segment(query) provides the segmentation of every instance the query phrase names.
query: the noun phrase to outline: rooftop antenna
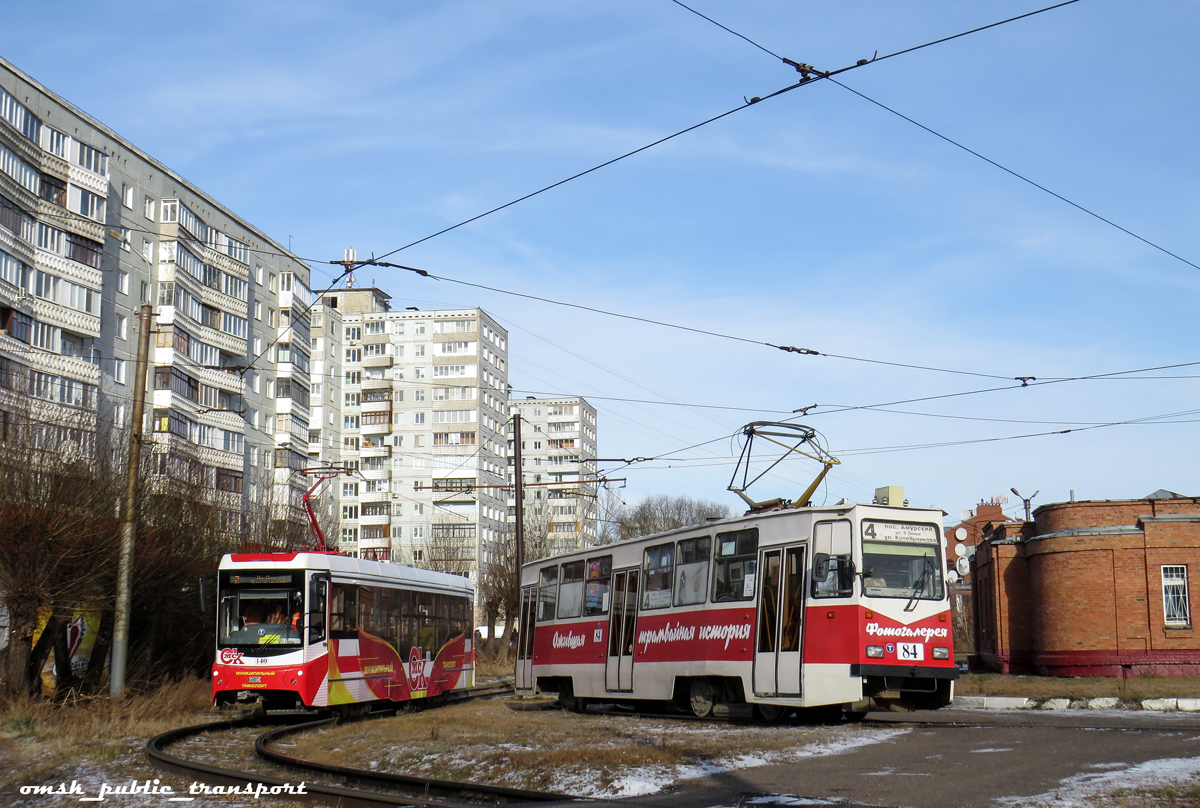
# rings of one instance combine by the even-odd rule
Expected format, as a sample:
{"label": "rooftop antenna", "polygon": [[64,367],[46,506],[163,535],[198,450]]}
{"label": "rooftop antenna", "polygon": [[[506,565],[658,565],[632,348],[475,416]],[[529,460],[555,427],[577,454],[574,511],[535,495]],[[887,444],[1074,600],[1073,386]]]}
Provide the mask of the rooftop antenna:
{"label": "rooftop antenna", "polygon": [[346,275],[345,282],[347,288],[353,288],[355,284],[355,278],[352,266],[357,260],[355,248],[350,247],[345,250],[344,263],[347,267],[348,271]]}

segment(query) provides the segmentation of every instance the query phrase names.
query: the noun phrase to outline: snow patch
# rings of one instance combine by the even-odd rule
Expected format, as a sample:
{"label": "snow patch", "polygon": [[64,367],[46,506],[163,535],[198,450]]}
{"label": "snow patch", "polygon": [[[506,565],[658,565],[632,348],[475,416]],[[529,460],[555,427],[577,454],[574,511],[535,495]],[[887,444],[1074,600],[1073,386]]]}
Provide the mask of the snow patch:
{"label": "snow patch", "polygon": [[1003,808],[1013,808],[1017,806],[1035,804],[1042,808],[1093,808],[1095,803],[1088,799],[1119,789],[1139,789],[1161,787],[1200,777],[1200,757],[1194,758],[1173,758],[1148,761],[1131,767],[1119,763],[1107,764],[1093,764],[1091,768],[1107,767],[1108,771],[1078,774],[1061,780],[1058,788],[1040,795],[998,798],[994,804]]}

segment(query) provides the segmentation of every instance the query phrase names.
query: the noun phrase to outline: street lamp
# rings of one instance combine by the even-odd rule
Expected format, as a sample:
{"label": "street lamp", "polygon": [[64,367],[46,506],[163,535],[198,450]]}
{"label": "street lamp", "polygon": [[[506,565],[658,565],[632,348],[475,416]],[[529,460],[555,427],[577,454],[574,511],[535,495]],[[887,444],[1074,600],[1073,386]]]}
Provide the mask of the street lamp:
{"label": "street lamp", "polygon": [[1040,492],[1040,490],[1034,492],[1034,494],[1027,498],[1023,497],[1015,488],[1010,488],[1013,494],[1023,501],[1024,505],[1025,521],[1027,522],[1031,520],[1031,502]]}

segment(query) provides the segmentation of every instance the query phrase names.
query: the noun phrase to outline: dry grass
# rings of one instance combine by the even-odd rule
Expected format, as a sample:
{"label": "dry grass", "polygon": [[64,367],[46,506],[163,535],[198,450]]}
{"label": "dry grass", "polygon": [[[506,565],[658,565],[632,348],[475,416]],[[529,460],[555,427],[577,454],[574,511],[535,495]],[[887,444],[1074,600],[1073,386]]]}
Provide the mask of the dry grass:
{"label": "dry grass", "polygon": [[989,674],[972,674],[961,677],[955,684],[955,695],[986,696],[1012,696],[1043,700],[1053,698],[1066,698],[1077,700],[1104,697],[1114,697],[1129,702],[1139,702],[1144,699],[1177,697],[1200,698],[1200,677],[1182,677],[1174,678],[1140,677],[1125,680],[1105,677],[1064,678]]}
{"label": "dry grass", "polygon": [[123,704],[111,705],[106,697],[70,700],[63,704],[40,702],[0,703],[0,762],[7,770],[0,778],[0,786],[33,779],[69,762],[88,761],[103,763],[140,751],[148,738],[174,728],[214,720],[210,705],[210,685],[206,679],[191,679],[162,686],[152,691],[133,695]]}
{"label": "dry grass", "polygon": [[628,718],[623,716],[577,715],[555,710],[516,712],[499,700],[475,702],[328,729],[296,738],[295,754],[324,762],[453,780],[489,783],[543,790],[569,790],[574,773],[586,773],[592,786],[606,788],[634,767],[666,767],[713,762],[737,755],[788,751],[826,735],[827,729],[785,726],[698,725],[671,719]]}
{"label": "dry grass", "polygon": [[1091,800],[1094,804],[1108,808],[1194,808],[1200,804],[1200,782],[1194,777],[1190,783],[1182,783],[1157,788],[1133,789],[1123,789],[1103,795]]}
{"label": "dry grass", "polygon": [[476,659],[476,682],[480,684],[490,681],[514,677],[515,662],[481,657]]}

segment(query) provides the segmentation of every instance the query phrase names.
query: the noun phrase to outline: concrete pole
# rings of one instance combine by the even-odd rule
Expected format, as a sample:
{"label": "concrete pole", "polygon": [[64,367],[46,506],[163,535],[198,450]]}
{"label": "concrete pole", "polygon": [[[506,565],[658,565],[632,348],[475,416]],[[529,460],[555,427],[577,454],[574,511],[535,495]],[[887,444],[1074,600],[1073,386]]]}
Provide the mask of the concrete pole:
{"label": "concrete pole", "polygon": [[126,489],[119,529],[120,546],[110,682],[110,699],[123,697],[127,664],[131,605],[132,574],[136,529],[137,492],[143,431],[147,373],[150,345],[152,306],[147,303],[142,305],[139,315],[139,341],[135,374],[132,383],[134,392]]}
{"label": "concrete pole", "polygon": [[514,484],[516,548],[516,574],[519,588],[521,571],[524,561],[524,526],[523,481],[521,443],[521,418],[519,408],[513,415],[514,455]]}

